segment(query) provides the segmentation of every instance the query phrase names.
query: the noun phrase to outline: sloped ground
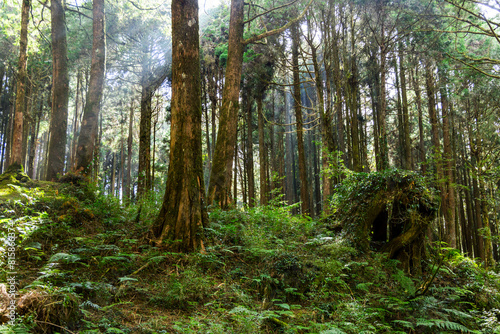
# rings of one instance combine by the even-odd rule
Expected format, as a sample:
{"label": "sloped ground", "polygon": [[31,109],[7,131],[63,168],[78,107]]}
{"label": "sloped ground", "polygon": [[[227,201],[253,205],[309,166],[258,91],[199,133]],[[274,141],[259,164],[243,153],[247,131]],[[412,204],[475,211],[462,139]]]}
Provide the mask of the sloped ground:
{"label": "sloped ground", "polygon": [[[469,259],[449,250],[434,246],[428,248],[428,256],[421,275],[409,276],[399,268],[397,260],[388,260],[387,255],[369,251],[363,252],[346,238],[325,228],[323,223],[290,216],[284,207],[266,207],[247,211],[211,212],[211,227],[205,231],[209,246],[206,254],[181,254],[165,252],[147,244],[149,225],[155,215],[158,199],[152,198],[145,202],[141,211],[136,206],[124,207],[114,199],[98,195],[96,189],[68,184],[45,184],[45,191],[20,186],[17,191],[27,194],[1,203],[0,231],[4,245],[8,240],[9,224],[15,227],[17,286],[19,290],[16,326],[0,326],[0,333],[465,333],[500,333],[500,285],[499,276],[493,271],[486,272]],[[9,270],[5,262],[9,250],[4,247],[0,281],[7,282]],[[7,305],[9,288],[0,291],[0,305]]]}

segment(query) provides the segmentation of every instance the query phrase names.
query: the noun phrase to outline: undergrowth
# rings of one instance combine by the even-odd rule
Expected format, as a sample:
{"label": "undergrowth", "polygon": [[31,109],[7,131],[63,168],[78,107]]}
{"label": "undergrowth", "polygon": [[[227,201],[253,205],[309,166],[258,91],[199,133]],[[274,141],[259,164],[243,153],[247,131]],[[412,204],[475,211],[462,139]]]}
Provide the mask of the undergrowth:
{"label": "undergrowth", "polygon": [[[140,204],[124,205],[114,198],[101,195],[99,189],[83,185],[59,185],[51,193],[31,191],[28,199],[1,203],[0,236],[4,242],[8,239],[7,226],[14,223],[16,231],[18,286],[21,298],[26,298],[15,326],[0,326],[0,333],[64,333],[66,328],[74,333],[388,333],[500,333],[500,280],[497,273],[484,270],[472,260],[439,245],[434,245],[428,251],[430,255],[421,275],[410,276],[400,268],[398,262],[376,252],[360,252],[341,236],[323,227],[324,223],[288,214],[291,208],[281,205],[229,211],[213,210],[210,214],[210,225],[205,232],[207,248],[204,254],[183,254],[166,252],[149,244],[148,233],[162,199],[154,195]],[[1,280],[6,281],[8,271],[2,265]]]}

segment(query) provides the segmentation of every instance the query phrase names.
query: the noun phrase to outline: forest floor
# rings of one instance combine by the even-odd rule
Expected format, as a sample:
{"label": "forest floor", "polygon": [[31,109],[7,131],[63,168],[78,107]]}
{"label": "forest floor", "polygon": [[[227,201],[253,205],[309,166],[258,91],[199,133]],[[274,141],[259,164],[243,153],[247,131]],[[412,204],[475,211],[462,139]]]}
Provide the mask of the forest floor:
{"label": "forest floor", "polygon": [[[289,215],[289,208],[276,205],[247,210],[215,211],[210,212],[210,227],[205,230],[208,248],[206,254],[183,254],[166,252],[148,243],[150,224],[157,213],[158,199],[152,198],[138,205],[123,206],[115,198],[100,195],[98,190],[86,185],[15,180],[0,181],[0,236],[3,242],[0,282],[8,282],[0,287],[0,312],[3,316],[0,333],[330,333],[500,333],[500,277],[497,271],[484,269],[474,261],[454,251],[434,245],[428,248],[429,255],[421,275],[410,275],[398,268],[398,262],[374,251],[360,252],[338,233],[327,229],[324,222]],[[14,275],[19,294],[15,301],[18,307],[15,325],[7,325],[8,285]],[[16,248],[12,255],[6,244],[15,237]],[[16,261],[14,270],[7,265],[10,258]]]}

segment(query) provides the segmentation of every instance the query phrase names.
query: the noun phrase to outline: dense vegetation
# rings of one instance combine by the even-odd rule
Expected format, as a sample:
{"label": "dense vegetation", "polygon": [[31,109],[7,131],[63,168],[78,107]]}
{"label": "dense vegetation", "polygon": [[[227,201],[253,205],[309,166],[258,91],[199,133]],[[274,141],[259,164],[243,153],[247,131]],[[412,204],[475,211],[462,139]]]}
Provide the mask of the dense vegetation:
{"label": "dense vegetation", "polygon": [[[2,238],[6,237],[6,221],[13,221],[18,232],[17,251],[21,314],[14,327],[0,327],[1,333],[68,333],[63,327],[75,333],[386,333],[497,333],[500,329],[498,320],[500,305],[500,277],[494,272],[483,269],[472,260],[437,242],[427,245],[421,273],[412,275],[401,269],[397,260],[390,260],[386,254],[370,250],[361,251],[346,235],[330,228],[333,224],[289,215],[290,208],[276,202],[249,210],[211,211],[210,226],[206,231],[208,245],[205,253],[184,254],[168,252],[148,242],[151,221],[157,212],[154,197],[144,201],[142,210],[137,206],[123,207],[114,197],[103,195],[96,189],[83,185],[29,182],[18,186],[2,186],[2,192],[11,189],[11,193],[2,197]],[[377,182],[406,175],[394,171],[389,175],[368,174],[355,182]],[[345,195],[352,189],[352,179],[345,182]],[[5,280],[6,272],[2,271],[0,279]]]}
{"label": "dense vegetation", "polygon": [[0,6],[0,228],[1,235],[0,304],[1,331],[8,333],[171,333],[429,333],[444,332],[500,333],[499,248],[500,125],[500,8],[498,0],[388,0],[226,1],[198,6],[197,0],[112,0],[52,1],[4,0]]}

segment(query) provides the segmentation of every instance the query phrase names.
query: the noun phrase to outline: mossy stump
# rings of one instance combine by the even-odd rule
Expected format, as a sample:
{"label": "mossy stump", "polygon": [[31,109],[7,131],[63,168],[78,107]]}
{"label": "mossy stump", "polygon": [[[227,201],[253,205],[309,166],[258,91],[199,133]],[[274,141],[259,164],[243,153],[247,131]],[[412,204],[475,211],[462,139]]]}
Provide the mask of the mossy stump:
{"label": "mossy stump", "polygon": [[359,173],[351,176],[342,183],[337,189],[336,201],[337,210],[334,215],[336,228],[340,228],[348,239],[358,248],[363,251],[371,250],[388,253],[389,258],[399,260],[402,268],[409,272],[419,272],[424,255],[425,237],[430,223],[436,216],[438,201],[433,189],[427,186],[423,177],[416,173],[408,171],[391,170],[381,173]]}

